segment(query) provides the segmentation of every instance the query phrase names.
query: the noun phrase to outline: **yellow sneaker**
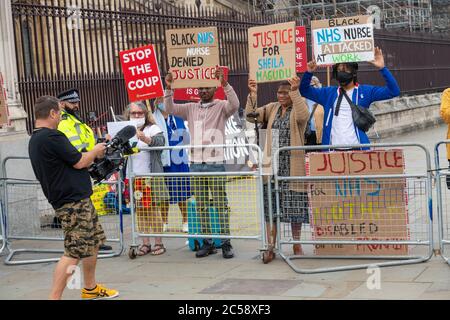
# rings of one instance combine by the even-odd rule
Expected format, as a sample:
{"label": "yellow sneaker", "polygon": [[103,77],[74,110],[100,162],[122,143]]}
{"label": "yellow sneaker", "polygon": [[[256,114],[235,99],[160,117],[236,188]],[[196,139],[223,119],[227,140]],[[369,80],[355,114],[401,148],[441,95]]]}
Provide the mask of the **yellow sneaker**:
{"label": "yellow sneaker", "polygon": [[109,289],[98,283],[95,289],[91,291],[84,289],[82,289],[81,294],[81,298],[86,300],[90,300],[97,299],[95,300],[108,299],[112,299],[119,296],[119,292],[117,290]]}

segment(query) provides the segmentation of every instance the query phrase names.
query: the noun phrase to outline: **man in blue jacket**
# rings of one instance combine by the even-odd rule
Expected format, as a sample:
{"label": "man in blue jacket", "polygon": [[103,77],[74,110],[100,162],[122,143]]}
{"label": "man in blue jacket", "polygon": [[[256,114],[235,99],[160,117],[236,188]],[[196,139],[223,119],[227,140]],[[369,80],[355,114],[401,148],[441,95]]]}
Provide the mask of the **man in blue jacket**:
{"label": "man in blue jacket", "polygon": [[309,61],[307,71],[302,78],[300,88],[300,92],[302,96],[324,106],[324,117],[322,145],[341,145],[368,144],[370,142],[365,132],[356,127],[353,121],[351,108],[347,100],[341,98],[340,106],[336,107],[339,95],[339,88],[343,89],[351,99],[354,104],[367,109],[374,101],[386,100],[399,96],[400,92],[399,86],[390,72],[385,66],[382,50],[377,47],[375,49],[375,59],[369,63],[378,68],[386,83],[385,87],[366,85],[359,85],[357,82],[357,75],[358,63],[339,63],[333,66],[333,77],[339,82],[339,87],[335,86],[320,88],[315,88],[310,85],[313,74],[317,67],[316,61]]}

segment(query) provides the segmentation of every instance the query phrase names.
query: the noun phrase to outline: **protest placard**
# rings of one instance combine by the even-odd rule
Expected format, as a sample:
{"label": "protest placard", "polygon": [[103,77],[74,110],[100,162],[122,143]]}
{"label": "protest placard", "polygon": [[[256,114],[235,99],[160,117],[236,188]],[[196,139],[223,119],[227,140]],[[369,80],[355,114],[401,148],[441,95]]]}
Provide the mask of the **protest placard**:
{"label": "protest placard", "polygon": [[[107,122],[107,131],[111,138],[114,138],[119,131],[128,126],[132,126],[136,127],[135,123],[131,121],[118,121],[116,122]],[[133,137],[129,139],[130,144],[136,143],[138,142],[137,135],[134,135]]]}
{"label": "protest placard", "polygon": [[[194,102],[200,101],[200,98],[198,92],[198,88],[186,88],[184,89],[175,89],[174,92],[174,100],[183,101],[196,101]],[[219,87],[218,86],[214,95],[214,99],[225,100],[226,100],[226,96],[223,87]],[[224,76],[225,80],[228,80],[229,68],[226,66],[221,66],[221,67],[224,71]]]}
{"label": "protest placard", "polygon": [[249,28],[248,32],[249,46],[249,71],[250,77],[258,83],[273,82],[289,79],[296,76],[295,39],[295,21],[285,23]]}
{"label": "protest placard", "polygon": [[229,147],[224,149],[225,165],[226,171],[235,172],[251,171],[253,166],[256,162],[256,161],[250,147],[246,146],[237,146],[240,145],[249,145],[245,130],[245,125],[239,116],[238,112],[237,112],[228,119],[225,126],[226,144],[229,145],[233,145],[234,147]]}
{"label": "protest placard", "polygon": [[167,53],[170,69],[174,79],[172,88],[193,88],[219,86],[219,81],[215,78],[216,66],[220,65],[219,56],[219,47],[216,27],[207,27],[203,28],[175,29],[170,30],[166,30],[166,41]]}
{"label": "protest placard", "polygon": [[296,72],[298,73],[302,73],[307,71],[307,50],[306,31],[306,27],[304,26],[297,26],[296,29],[296,34],[295,38],[296,46],[296,51],[295,55],[296,59]]}
{"label": "protest placard", "polygon": [[[196,102],[200,101],[199,93],[197,88],[187,88],[183,89],[175,89],[174,92],[174,100],[181,101],[185,101]],[[214,99],[226,100],[226,96],[224,91],[222,87],[218,87],[214,95]]]}
{"label": "protest placard", "polygon": [[[405,190],[405,178],[398,178],[394,179],[382,178],[382,174],[404,174],[404,159],[403,150],[388,150],[309,153],[306,158],[306,170],[308,176],[359,176],[380,175],[380,178],[319,180],[308,183],[308,193],[310,205],[311,224],[314,231],[312,236],[316,240],[383,240],[388,241],[409,240],[408,216],[407,211],[407,198]],[[342,245],[316,245],[315,251],[317,255],[404,255],[408,253],[408,245]]]}
{"label": "protest placard", "polygon": [[328,65],[337,63],[348,62],[370,61],[374,60],[374,45],[373,22],[371,16],[353,16],[355,17],[338,18],[322,20],[317,20],[311,21],[311,30],[313,41],[313,55],[318,65]]}
{"label": "protest placard", "polygon": [[163,96],[163,87],[153,44],[142,47],[120,52],[120,58],[125,81],[130,102],[146,100]]}

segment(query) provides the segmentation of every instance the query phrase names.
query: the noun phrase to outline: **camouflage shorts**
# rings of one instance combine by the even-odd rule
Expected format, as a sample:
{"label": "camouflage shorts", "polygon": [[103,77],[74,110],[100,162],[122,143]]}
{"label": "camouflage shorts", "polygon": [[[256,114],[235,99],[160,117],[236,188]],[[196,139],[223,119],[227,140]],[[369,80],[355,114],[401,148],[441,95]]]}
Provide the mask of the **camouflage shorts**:
{"label": "camouflage shorts", "polygon": [[87,198],[76,202],[68,203],[55,211],[56,215],[60,220],[64,231],[64,245],[65,251],[64,255],[76,259],[80,259],[92,256],[99,245],[103,244],[106,240],[105,234],[102,227],[99,222],[97,214],[90,198]]}

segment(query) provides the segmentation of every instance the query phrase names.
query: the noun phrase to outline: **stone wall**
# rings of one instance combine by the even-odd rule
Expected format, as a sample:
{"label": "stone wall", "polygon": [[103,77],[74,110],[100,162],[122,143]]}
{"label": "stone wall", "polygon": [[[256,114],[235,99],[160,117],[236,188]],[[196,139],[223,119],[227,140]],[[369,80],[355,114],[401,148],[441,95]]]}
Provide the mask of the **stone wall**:
{"label": "stone wall", "polygon": [[377,137],[377,132],[380,137],[384,138],[413,131],[421,130],[428,127],[435,126],[443,122],[440,116],[441,93],[428,94],[397,98],[386,101],[377,102],[372,104],[370,109],[376,117],[377,121],[374,126],[369,132],[369,137]]}
{"label": "stone wall", "polygon": [[[386,138],[414,131],[419,131],[429,127],[433,127],[443,123],[440,113],[441,93],[428,94],[398,98],[385,101],[377,102],[371,105],[370,109],[376,117],[377,121],[374,126],[368,133],[369,137],[372,142],[376,142],[381,138]],[[252,143],[254,142],[254,124],[246,121],[247,135]]]}

